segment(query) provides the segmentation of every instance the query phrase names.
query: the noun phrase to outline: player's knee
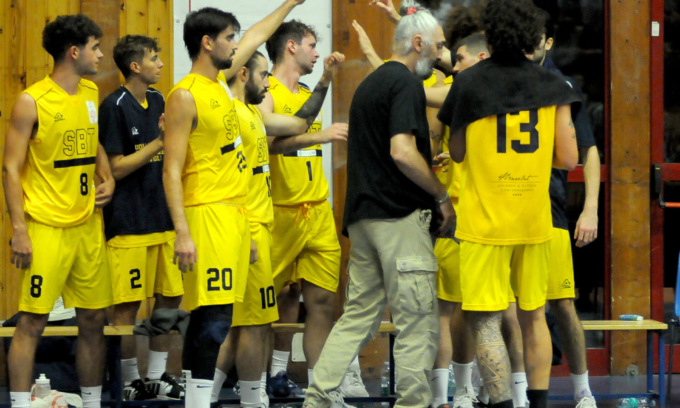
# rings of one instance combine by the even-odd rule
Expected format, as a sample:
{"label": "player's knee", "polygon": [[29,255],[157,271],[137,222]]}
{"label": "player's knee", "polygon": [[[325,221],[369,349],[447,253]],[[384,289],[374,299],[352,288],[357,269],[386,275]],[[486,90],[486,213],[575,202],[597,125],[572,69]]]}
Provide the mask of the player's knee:
{"label": "player's knee", "polygon": [[103,328],[106,321],[106,313],[104,309],[78,309],[77,314],[78,326],[80,335],[94,335],[98,333],[103,333]]}
{"label": "player's knee", "polygon": [[183,296],[166,296],[159,294],[155,294],[155,300],[154,309],[167,308],[174,309],[178,308],[182,300]]}
{"label": "player's knee", "polygon": [[228,333],[232,323],[233,305],[216,305],[214,306],[204,306],[192,311],[189,330],[196,344],[202,346],[219,347],[224,341]]}
{"label": "player's knee", "polygon": [[568,315],[574,307],[573,299],[568,298],[566,299],[555,299],[549,300],[550,309],[557,315]]}
{"label": "player's knee", "polygon": [[135,302],[129,302],[117,304],[113,306],[113,314],[112,319],[114,324],[135,324],[136,317],[141,304],[140,300]]}
{"label": "player's knee", "polygon": [[35,313],[22,312],[19,319],[17,326],[17,331],[31,337],[40,337],[44,331],[44,329],[46,326],[48,318],[48,314],[33,314]]}

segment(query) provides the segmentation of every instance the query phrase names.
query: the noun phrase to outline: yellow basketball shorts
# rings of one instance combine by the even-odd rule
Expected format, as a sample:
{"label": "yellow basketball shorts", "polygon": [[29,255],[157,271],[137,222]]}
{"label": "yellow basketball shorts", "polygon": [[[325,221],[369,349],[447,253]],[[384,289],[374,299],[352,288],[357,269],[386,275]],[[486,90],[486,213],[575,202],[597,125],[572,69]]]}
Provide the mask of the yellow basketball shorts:
{"label": "yellow basketball shorts", "polygon": [[183,296],[184,291],[183,287],[182,274],[177,265],[173,264],[174,248],[174,239],[171,240],[160,244],[129,248],[107,247],[113,286],[113,300],[114,304],[140,301],[158,294],[169,297]]}
{"label": "yellow basketball shorts", "polygon": [[112,305],[111,277],[108,266],[101,212],[95,211],[85,222],[77,226],[62,228],[39,223],[29,218],[27,220],[28,233],[32,243],[33,255],[31,266],[24,273],[19,306],[19,310],[39,314],[45,314],[51,311],[58,297],[62,295],[65,307],[74,307],[88,309],[101,309]]}
{"label": "yellow basketball shorts", "polygon": [[257,261],[249,265],[248,275],[243,302],[234,303],[233,326],[250,326],[267,324],[279,319],[271,265],[271,253],[272,241],[270,227],[259,223],[250,223],[251,239],[255,241],[257,248]]}
{"label": "yellow basketball shorts", "polygon": [[508,293],[514,293],[517,297],[519,307],[524,310],[534,310],[544,305],[546,300],[550,259],[550,243],[498,246],[462,241],[460,251],[462,306],[463,310],[480,311],[498,311],[505,310],[509,304]]}
{"label": "yellow basketball shorts", "polygon": [[460,246],[455,240],[448,238],[438,238],[435,243],[434,248],[434,254],[437,259],[439,267],[437,274],[437,297],[442,300],[459,303],[463,301],[460,289]]}
{"label": "yellow basketball shorts", "polygon": [[306,203],[297,207],[274,206],[274,223],[272,231],[272,264],[275,289],[277,296],[285,285],[304,280],[335,293],[339,284],[340,262],[341,253],[332,209],[330,203],[324,201],[319,203]]}
{"label": "yellow basketball shorts", "polygon": [[553,237],[551,241],[550,269],[549,273],[547,299],[556,299],[575,298],[574,274],[570,234],[568,230],[557,228],[553,228]]}
{"label": "yellow basketball shorts", "polygon": [[197,262],[193,265],[193,269],[184,273],[184,304],[190,311],[202,306],[231,304],[243,300],[248,271],[250,248],[250,231],[246,216],[245,206],[215,203],[186,207],[185,212],[190,232],[197,250]]}

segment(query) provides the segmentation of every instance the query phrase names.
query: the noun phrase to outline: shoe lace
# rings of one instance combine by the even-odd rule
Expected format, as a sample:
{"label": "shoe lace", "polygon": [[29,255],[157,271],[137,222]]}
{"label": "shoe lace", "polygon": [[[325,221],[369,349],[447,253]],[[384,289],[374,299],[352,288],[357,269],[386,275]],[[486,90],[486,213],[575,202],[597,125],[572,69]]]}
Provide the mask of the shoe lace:
{"label": "shoe lace", "polygon": [[576,408],[596,408],[596,403],[594,397],[590,396],[591,397],[584,397],[579,400],[576,406]]}
{"label": "shoe lace", "polygon": [[468,394],[458,395],[454,396],[453,405],[454,408],[467,407],[474,407],[474,403],[475,404],[479,402],[476,396]]}

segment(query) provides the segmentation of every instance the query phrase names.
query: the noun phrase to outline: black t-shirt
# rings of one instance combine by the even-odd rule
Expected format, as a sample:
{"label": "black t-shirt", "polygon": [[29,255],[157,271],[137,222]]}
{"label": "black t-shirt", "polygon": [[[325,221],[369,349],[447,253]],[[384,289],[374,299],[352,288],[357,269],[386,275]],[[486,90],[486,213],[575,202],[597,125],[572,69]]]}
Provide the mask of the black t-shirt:
{"label": "black t-shirt", "polygon": [[[557,169],[552,169],[549,191],[550,193],[553,223],[553,227],[563,229],[568,229],[568,221],[566,211],[566,191],[568,172],[567,170]],[[596,145],[596,143],[587,113],[585,109],[580,109],[574,120],[578,149],[586,149]],[[550,58],[546,58],[544,62],[543,67],[550,71],[563,76],[565,80],[578,94],[582,96],[581,90],[572,78],[563,75]]]}
{"label": "black t-shirt", "polygon": [[360,84],[355,93],[350,107],[347,164],[347,185],[345,209],[343,223],[343,234],[347,235],[347,226],[363,219],[383,219],[402,218],[418,209],[433,209],[435,203],[433,197],[406,177],[398,168],[390,154],[390,143],[393,136],[403,133],[414,133],[418,150],[428,164],[432,163],[429,138],[429,128],[426,115],[423,83],[402,63],[391,61],[384,64],[371,74]]}
{"label": "black t-shirt", "polygon": [[[163,159],[164,155],[162,150],[145,165],[118,181],[111,201],[104,209],[105,232],[107,240],[119,235],[139,235],[174,230],[166,200],[162,181]],[[131,155],[159,136],[158,121],[164,110],[165,101],[161,93],[151,88],[146,93],[148,108],[144,108],[125,87],[121,87],[110,95],[102,102],[99,111],[99,124],[101,144],[109,155]]]}

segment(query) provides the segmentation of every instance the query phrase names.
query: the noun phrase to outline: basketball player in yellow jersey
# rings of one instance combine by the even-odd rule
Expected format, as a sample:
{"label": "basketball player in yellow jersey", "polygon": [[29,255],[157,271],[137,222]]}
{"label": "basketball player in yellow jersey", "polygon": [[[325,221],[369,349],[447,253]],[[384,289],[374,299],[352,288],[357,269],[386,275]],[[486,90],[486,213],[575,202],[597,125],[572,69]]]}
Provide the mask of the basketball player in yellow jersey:
{"label": "basketball player in yellow jersey", "polygon": [[[65,306],[76,308],[79,332],[76,354],[76,366],[83,396],[83,407],[100,407],[102,376],[105,348],[103,330],[106,316],[104,310],[113,302],[100,213],[93,210],[108,203],[113,192],[114,182],[105,153],[98,140],[98,90],[95,84],[81,77],[97,73],[99,61],[103,56],[98,46],[102,31],[92,20],[83,15],[60,16],[43,30],[43,47],[54,59],[54,68],[51,74],[19,95],[12,114],[6,139],[3,167],[3,180],[5,195],[13,229],[11,262],[24,273],[19,308],[21,314],[8,356],[11,407],[29,407],[35,350],[55,301],[62,294]],[[102,182],[95,187],[95,173]]]}
{"label": "basketball player in yellow jersey", "polygon": [[232,14],[212,8],[204,8],[187,15],[184,26],[184,41],[192,61],[192,71],[174,87],[169,95],[166,107],[166,124],[164,174],[164,188],[176,233],[175,260],[184,273],[185,301],[191,313],[191,322],[183,347],[183,369],[187,378],[185,399],[187,407],[207,408],[210,404],[210,397],[217,353],[231,326],[233,303],[242,300],[246,281],[250,249],[250,233],[246,217],[247,186],[250,169],[244,154],[236,113],[226,84],[217,80],[219,70],[230,68],[236,44],[234,36],[241,26]]}
{"label": "basketball player in yellow jersey", "polygon": [[575,166],[578,158],[570,104],[579,102],[578,95],[557,75],[533,66],[523,55],[533,51],[540,41],[544,22],[532,3],[509,0],[492,0],[487,5],[484,15],[484,28],[491,57],[457,75],[439,115],[440,120],[451,127],[450,151],[454,161],[463,163],[459,205],[462,216],[458,221],[456,235],[461,241],[460,256],[462,307],[476,339],[478,363],[493,407],[513,407],[510,385],[510,366],[507,351],[501,335],[501,311],[508,307],[508,291],[510,286],[517,297],[519,323],[522,329],[528,385],[528,400],[532,408],[546,408],[552,349],[544,312],[546,299],[552,222],[548,189],[552,166],[569,169]]}
{"label": "basketball player in yellow jersey", "polygon": [[[274,205],[274,217],[272,259],[275,289],[277,294],[288,284],[300,282],[307,312],[303,346],[308,366],[308,379],[311,383],[311,370],[315,364],[332,326],[336,302],[336,293],[339,277],[340,248],[336,232],[332,209],[328,202],[329,188],[322,169],[322,152],[320,144],[310,145],[301,138],[301,143],[278,155],[271,157],[272,198]],[[319,55],[316,49],[316,34],[312,28],[298,21],[294,20],[282,24],[266,43],[266,49],[273,64],[269,93],[260,106],[263,115],[270,113],[295,114],[312,93],[298,82],[301,76],[311,73]],[[277,336],[271,372],[274,382],[286,383],[285,372],[290,346],[290,336]],[[323,131],[320,116],[310,126],[308,132],[328,135],[327,140],[334,140],[334,133],[346,138],[347,128],[346,124],[335,124]],[[280,321],[293,323],[297,318],[297,300],[295,295],[279,306]],[[272,153],[281,153],[274,148],[278,140],[274,139],[270,144]],[[274,389],[275,395],[285,395],[286,391],[280,393],[278,384]]]}

